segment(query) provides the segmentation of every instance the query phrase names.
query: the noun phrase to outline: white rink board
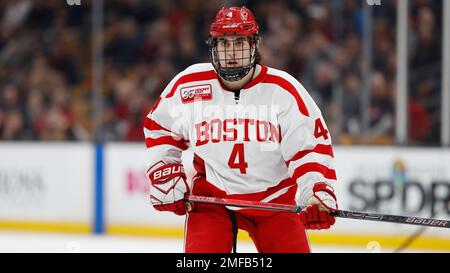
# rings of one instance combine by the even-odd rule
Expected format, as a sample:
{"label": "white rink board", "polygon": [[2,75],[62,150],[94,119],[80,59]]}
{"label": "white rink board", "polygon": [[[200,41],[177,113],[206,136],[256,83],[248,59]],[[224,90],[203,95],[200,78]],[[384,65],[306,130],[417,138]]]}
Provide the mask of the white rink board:
{"label": "white rink board", "polygon": [[[16,221],[67,222],[93,224],[94,215],[95,159],[95,146],[90,143],[53,143],[1,142],[0,149],[0,221]],[[450,195],[450,149],[375,147],[335,147],[335,165],[338,181],[335,187],[341,209],[350,210],[430,217],[432,201],[434,197],[436,209],[442,209],[442,199]],[[168,213],[156,212],[149,203],[148,182],[145,174],[147,153],[144,143],[107,143],[104,147],[104,205],[106,226],[111,225],[184,228],[184,218]],[[367,235],[368,234],[393,235],[410,234],[420,228],[416,226],[338,218],[330,232]],[[393,183],[395,160],[401,161],[405,168],[404,179]],[[193,176],[192,155],[189,151],[183,154],[183,162],[189,177]],[[446,229],[431,228],[425,234],[450,238],[450,232]],[[372,206],[365,206],[368,201],[373,201],[377,191],[381,198],[385,197],[392,188],[392,196],[378,202],[378,211]],[[413,184],[406,192],[406,210],[402,207],[403,189],[407,183]],[[450,219],[449,213],[444,210],[434,218]],[[418,210],[421,201],[423,201],[423,208]]]}
{"label": "white rink board", "polygon": [[[427,149],[423,148],[413,149],[386,147],[335,147],[335,167],[338,179],[336,189],[340,208],[347,210],[359,210],[364,209],[364,203],[374,198],[375,193],[374,186],[377,181],[380,185],[379,194],[382,198],[392,188],[394,192],[392,198],[378,202],[378,212],[387,214],[412,215],[416,216],[429,217],[431,212],[431,201],[428,195],[424,200],[424,208],[416,212],[415,209],[420,203],[421,198],[418,187],[422,187],[426,193],[430,194],[433,181],[441,183],[436,187],[435,198],[442,198],[450,194],[450,151],[446,149]],[[183,227],[185,218],[168,213],[161,213],[154,210],[149,203],[147,180],[145,176],[146,149],[143,144],[120,144],[110,143],[105,146],[105,158],[106,224],[115,224],[161,226]],[[417,230],[416,226],[337,218],[337,224],[330,231],[338,233],[394,235],[409,234]],[[393,180],[394,164],[397,159],[404,163],[406,181],[410,180],[421,185],[416,185],[407,190],[406,205],[410,211],[406,211],[401,207],[402,197],[402,180],[398,180],[399,185],[395,187]],[[189,151],[184,153],[183,162],[190,177],[193,171],[192,164],[192,155]],[[450,236],[449,230],[433,228],[432,235]],[[350,193],[350,187],[353,183],[358,195],[364,195],[365,200]],[[450,219],[448,213],[441,213],[434,218]],[[373,207],[367,207],[366,212],[377,212]],[[436,201],[436,209],[443,203]]]}
{"label": "white rink board", "polygon": [[[184,218],[167,212],[162,213],[154,210],[150,203],[149,196],[148,180],[145,173],[147,166],[147,156],[145,144],[131,144],[109,143],[104,146],[104,165],[105,217],[106,225],[140,225],[163,226],[169,225],[182,228],[184,225]],[[186,170],[189,175],[193,175],[192,158],[192,153],[184,153],[183,160]]]}
{"label": "white rink board", "polygon": [[[335,167],[338,180],[336,188],[340,209],[422,217],[431,218],[431,206],[434,198],[435,211],[441,211],[433,217],[445,220],[450,219],[449,204],[445,210],[444,203],[440,200],[450,196],[450,149],[375,147],[354,147],[350,148],[338,147],[335,150]],[[338,218],[332,231],[356,234],[381,234],[392,235],[409,234],[417,230],[419,226],[406,225]],[[427,229],[427,234],[450,237],[450,230],[439,228]],[[401,162],[405,170],[403,175],[396,175],[395,170],[400,169],[394,167],[396,161]],[[379,200],[375,202],[377,195]]]}
{"label": "white rink board", "polygon": [[0,220],[15,221],[28,221],[77,222],[87,224],[92,222],[93,216],[94,192],[93,188],[94,184],[94,151],[91,144],[50,143],[2,142],[0,148]]}

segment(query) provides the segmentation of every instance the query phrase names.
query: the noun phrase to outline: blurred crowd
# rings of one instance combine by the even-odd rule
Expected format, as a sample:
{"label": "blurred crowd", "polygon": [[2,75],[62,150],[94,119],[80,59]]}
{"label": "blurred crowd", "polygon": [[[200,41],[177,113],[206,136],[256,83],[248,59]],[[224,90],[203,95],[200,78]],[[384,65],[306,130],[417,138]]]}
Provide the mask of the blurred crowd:
{"label": "blurred crowd", "polygon": [[[361,109],[364,87],[364,17],[362,0],[229,1],[173,0],[109,0],[104,3],[103,53],[104,57],[102,96],[104,100],[99,138],[108,141],[143,141],[142,125],[145,117],[164,88],[177,73],[194,63],[210,61],[206,42],[209,26],[218,10],[224,5],[245,5],[253,11],[260,25],[262,40],[260,50],[263,64],[286,71],[298,79],[313,96],[323,113],[336,144],[394,144],[395,115],[396,47],[396,0],[382,0],[382,6],[372,6],[373,18],[372,57],[369,83],[370,95],[368,109]],[[81,6],[69,6],[63,1],[2,0],[0,7],[0,140],[93,140],[92,67],[92,38],[91,1],[81,1]],[[409,144],[439,145],[440,131],[442,0],[410,0],[408,47],[409,79],[408,86]],[[362,112],[368,110],[369,118],[368,129],[364,131]]]}

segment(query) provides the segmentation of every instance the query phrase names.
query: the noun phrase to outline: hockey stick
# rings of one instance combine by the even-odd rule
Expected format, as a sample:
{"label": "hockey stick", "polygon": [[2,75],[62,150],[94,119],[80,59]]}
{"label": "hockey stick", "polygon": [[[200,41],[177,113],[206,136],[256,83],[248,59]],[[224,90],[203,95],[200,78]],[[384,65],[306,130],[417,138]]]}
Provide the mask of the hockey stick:
{"label": "hockey stick", "polygon": [[[406,249],[418,238],[426,231],[427,227],[428,226],[422,226],[415,232],[411,235],[398,247],[392,252],[397,253],[398,253]],[[450,195],[444,202],[440,210],[436,211],[433,211],[430,217],[432,218],[436,215],[446,210],[450,202]]]}
{"label": "hockey stick", "polygon": [[[356,219],[363,220],[379,221],[386,222],[406,224],[424,226],[433,227],[450,228],[450,221],[427,218],[412,217],[406,216],[371,213],[341,210],[336,211],[331,213],[335,217]],[[196,203],[212,204],[237,207],[253,209],[258,209],[275,211],[286,212],[293,212],[297,213],[301,211],[302,207],[294,205],[261,202],[212,197],[191,195],[189,195],[184,199],[189,202]]]}

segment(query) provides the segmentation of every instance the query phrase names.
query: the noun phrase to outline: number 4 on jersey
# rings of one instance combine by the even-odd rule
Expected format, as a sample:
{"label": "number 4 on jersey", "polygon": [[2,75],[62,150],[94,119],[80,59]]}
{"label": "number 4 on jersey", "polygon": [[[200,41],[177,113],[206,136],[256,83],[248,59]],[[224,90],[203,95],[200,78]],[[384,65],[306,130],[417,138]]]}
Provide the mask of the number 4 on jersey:
{"label": "number 4 on jersey", "polygon": [[326,141],[328,138],[328,130],[326,130],[322,123],[321,119],[319,118],[315,120],[315,123],[314,136],[317,138],[323,137]]}
{"label": "number 4 on jersey", "polygon": [[248,165],[246,161],[245,163],[244,152],[244,144],[235,144],[232,151],[229,159],[228,164],[230,168],[239,169],[241,174],[246,174],[246,168],[248,168]]}

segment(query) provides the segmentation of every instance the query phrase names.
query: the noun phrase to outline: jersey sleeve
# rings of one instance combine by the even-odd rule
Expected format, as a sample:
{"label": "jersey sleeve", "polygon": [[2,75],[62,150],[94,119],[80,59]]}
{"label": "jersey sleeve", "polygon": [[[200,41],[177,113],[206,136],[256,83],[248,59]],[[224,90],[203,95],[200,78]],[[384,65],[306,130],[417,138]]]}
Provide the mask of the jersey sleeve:
{"label": "jersey sleeve", "polygon": [[185,131],[182,117],[177,109],[183,106],[180,105],[179,96],[168,96],[167,94],[171,92],[176,82],[180,77],[180,72],[168,85],[164,90],[145,120],[144,127],[145,142],[147,149],[147,176],[152,168],[154,166],[158,163],[168,164],[181,163],[181,157],[182,151],[187,149],[189,144],[188,135]]}
{"label": "jersey sleeve", "polygon": [[312,189],[314,184],[318,182],[324,182],[333,188],[337,178],[334,168],[334,157],[331,138],[330,134],[320,111],[316,104],[311,97],[300,83],[294,81],[295,94],[284,102],[285,107],[278,117],[282,134],[281,147],[282,155],[288,167],[289,175],[297,182],[298,188],[296,195],[297,204],[304,207],[308,199],[312,195]]}

